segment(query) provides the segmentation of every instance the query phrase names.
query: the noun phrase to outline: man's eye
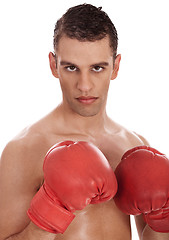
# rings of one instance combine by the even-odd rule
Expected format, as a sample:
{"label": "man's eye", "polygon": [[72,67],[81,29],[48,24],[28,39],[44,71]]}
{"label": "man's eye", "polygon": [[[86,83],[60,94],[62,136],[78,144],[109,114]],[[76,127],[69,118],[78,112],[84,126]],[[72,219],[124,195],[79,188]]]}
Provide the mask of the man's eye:
{"label": "man's eye", "polygon": [[77,70],[78,69],[74,66],[67,66],[66,69],[71,72],[73,72]]}
{"label": "man's eye", "polygon": [[96,66],[91,69],[95,72],[99,72],[103,71],[104,68],[100,66]]}

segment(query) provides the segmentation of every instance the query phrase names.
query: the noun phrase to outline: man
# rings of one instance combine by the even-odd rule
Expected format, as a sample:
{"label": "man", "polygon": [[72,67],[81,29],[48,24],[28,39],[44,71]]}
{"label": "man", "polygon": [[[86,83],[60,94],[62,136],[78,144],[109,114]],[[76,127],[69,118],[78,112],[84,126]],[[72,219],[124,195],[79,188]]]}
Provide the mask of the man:
{"label": "man", "polygon": [[[107,94],[108,92],[110,81],[115,79],[118,74],[121,57],[121,55],[117,55],[117,31],[109,18],[101,9],[88,4],[84,4],[69,9],[57,23],[55,28],[54,41],[54,53],[49,54],[50,67],[53,75],[59,79],[63,95],[62,103],[49,114],[36,123],[29,127],[24,129],[17,137],[8,143],[2,154],[1,160],[0,177],[0,239],[31,239],[51,240],[58,239],[69,240],[73,239],[84,240],[123,239],[127,240],[131,239],[130,218],[116,207],[113,199],[97,204],[88,204],[82,209],[74,212],[75,217],[64,233],[54,233],[45,230],[38,226],[35,221],[31,221],[27,213],[28,209],[33,209],[32,205],[38,207],[33,200],[35,196],[39,196],[40,189],[44,186],[44,174],[43,169],[44,159],[47,152],[54,144],[69,140],[74,142],[79,141],[89,142],[97,147],[103,153],[112,169],[115,170],[125,152],[130,149],[137,146],[148,145],[147,141],[142,137],[134,133],[129,131],[112,120],[107,116],[106,109]],[[140,239],[169,239],[168,233],[160,233],[152,230],[144,221],[142,215],[136,218],[136,222]],[[69,183],[69,176],[67,180]]]}

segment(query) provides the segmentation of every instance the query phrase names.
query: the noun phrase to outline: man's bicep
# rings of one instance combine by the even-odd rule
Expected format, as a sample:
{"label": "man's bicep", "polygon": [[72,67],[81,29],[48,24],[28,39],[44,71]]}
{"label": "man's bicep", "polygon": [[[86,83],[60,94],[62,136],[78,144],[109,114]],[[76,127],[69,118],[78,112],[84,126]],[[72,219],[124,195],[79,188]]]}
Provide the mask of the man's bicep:
{"label": "man's bicep", "polygon": [[29,218],[28,218],[26,213],[29,206],[30,202],[36,191],[33,182],[31,178],[31,171],[26,171],[26,166],[24,166],[24,162],[20,159],[22,154],[16,149],[15,151],[13,144],[9,144],[6,148],[2,154],[0,165],[0,217],[0,238],[3,239],[21,231],[27,226],[29,222]]}

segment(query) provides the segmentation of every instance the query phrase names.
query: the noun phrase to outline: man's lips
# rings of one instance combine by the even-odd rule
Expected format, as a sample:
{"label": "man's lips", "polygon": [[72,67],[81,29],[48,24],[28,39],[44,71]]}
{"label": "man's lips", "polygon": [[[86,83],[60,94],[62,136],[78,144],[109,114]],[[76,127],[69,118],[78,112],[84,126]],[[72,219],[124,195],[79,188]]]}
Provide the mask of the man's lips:
{"label": "man's lips", "polygon": [[90,96],[84,97],[86,96],[81,96],[77,98],[76,99],[81,103],[86,104],[90,104],[94,102],[99,98],[97,97]]}

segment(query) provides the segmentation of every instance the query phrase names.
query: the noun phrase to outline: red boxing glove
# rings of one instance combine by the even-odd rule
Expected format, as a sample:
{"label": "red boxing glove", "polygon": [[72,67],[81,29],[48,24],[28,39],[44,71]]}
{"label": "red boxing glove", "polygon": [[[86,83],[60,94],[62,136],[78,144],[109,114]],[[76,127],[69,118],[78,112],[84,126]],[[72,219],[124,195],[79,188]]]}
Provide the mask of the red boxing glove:
{"label": "red boxing glove", "polygon": [[114,199],[117,206],[125,213],[131,215],[138,215],[142,213],[146,222],[154,231],[161,232],[169,232],[169,160],[165,155],[150,147],[144,146],[140,146],[132,149],[128,151],[124,154],[120,163],[115,170],[115,174],[117,178],[118,186],[118,190],[117,194]]}
{"label": "red boxing glove", "polygon": [[64,232],[75,217],[73,213],[76,210],[81,210],[90,203],[100,203],[111,199],[117,193],[117,182],[113,171],[107,160],[98,148],[91,144],[86,142],[80,142],[66,141],[54,145],[48,152],[45,158],[43,167],[44,173],[44,183],[31,202],[31,204],[28,213],[29,218],[40,228],[53,233],[64,233]]}

